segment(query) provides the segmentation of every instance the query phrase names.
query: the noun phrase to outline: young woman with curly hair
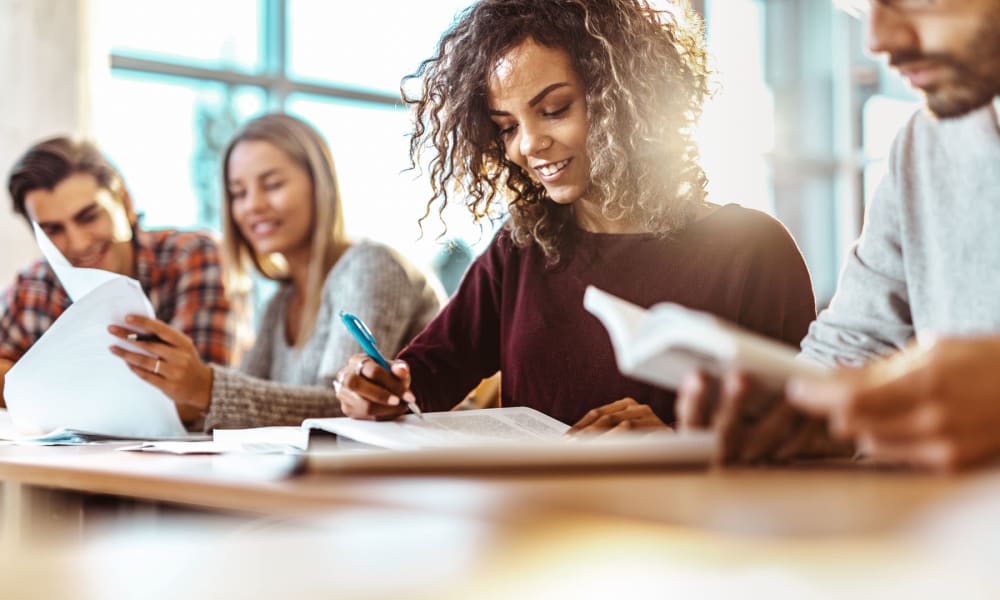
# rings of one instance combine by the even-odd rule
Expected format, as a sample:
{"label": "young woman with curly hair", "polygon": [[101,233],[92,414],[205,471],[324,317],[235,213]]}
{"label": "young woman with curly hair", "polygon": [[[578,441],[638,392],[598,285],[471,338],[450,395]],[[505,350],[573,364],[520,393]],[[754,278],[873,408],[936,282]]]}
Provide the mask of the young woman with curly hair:
{"label": "young woman with curly hair", "polygon": [[665,300],[708,311],[778,340],[798,344],[816,314],[810,280],[799,251],[785,229],[769,216],[734,205],[710,205],[692,133],[708,88],[701,24],[689,9],[657,10],[644,0],[482,0],[465,10],[441,39],[435,55],[408,78],[421,82],[420,96],[406,99],[415,107],[416,125],[410,146],[413,162],[427,167],[434,191],[427,212],[440,211],[459,193],[475,219],[488,218],[505,208],[510,217],[484,254],[474,262],[447,308],[399,355],[390,374],[359,353],[337,375],[338,394],[345,414],[359,418],[394,418],[407,408],[400,400],[415,401],[425,410],[449,410],[482,378],[501,370],[501,403],[530,406],[571,424],[603,405],[584,422],[591,428],[662,426],[674,422],[674,393],[623,377],[617,370],[607,332],[581,305],[585,288],[592,284],[645,307]]}

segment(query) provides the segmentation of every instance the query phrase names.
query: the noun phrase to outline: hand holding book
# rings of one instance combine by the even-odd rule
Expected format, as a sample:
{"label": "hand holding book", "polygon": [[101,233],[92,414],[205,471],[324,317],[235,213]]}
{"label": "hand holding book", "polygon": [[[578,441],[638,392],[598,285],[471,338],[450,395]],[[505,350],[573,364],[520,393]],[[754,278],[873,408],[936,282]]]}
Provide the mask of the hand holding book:
{"label": "hand holding book", "polygon": [[657,305],[647,310],[592,287],[586,291],[584,306],[602,321],[609,333],[619,368],[625,375],[678,391],[676,410],[678,429],[682,431],[714,429],[718,437],[716,461],[722,463],[744,463],[765,460],[786,460],[806,454],[827,453],[835,449],[826,434],[825,422],[803,416],[784,400],[784,384],[792,376],[822,378],[828,373],[823,367],[797,359],[795,349],[745,330],[708,314],[667,303]]}

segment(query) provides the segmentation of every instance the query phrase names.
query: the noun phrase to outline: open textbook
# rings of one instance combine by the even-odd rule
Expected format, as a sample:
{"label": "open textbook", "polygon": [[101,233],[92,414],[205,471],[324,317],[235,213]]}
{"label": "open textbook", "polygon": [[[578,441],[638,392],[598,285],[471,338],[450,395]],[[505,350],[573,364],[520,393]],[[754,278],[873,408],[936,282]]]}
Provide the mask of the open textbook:
{"label": "open textbook", "polygon": [[[526,406],[427,413],[422,420],[410,413],[394,421],[364,421],[347,418],[309,418],[299,427],[268,427],[234,430],[215,429],[212,442],[147,442],[120,450],[179,454],[268,453],[298,454],[307,470],[346,472],[399,472],[513,470],[584,468],[658,468],[709,464],[715,450],[715,435],[711,432],[676,433],[671,432],[620,434],[587,438],[564,438],[568,426]],[[335,434],[336,439],[308,434],[315,429]]]}
{"label": "open textbook", "polygon": [[35,232],[41,251],[73,302],[48,330],[15,364],[4,378],[4,397],[13,425],[23,433],[44,434],[57,430],[70,430],[104,435],[143,439],[148,438],[183,437],[185,432],[172,401],[158,389],[142,380],[131,372],[124,361],[110,352],[110,346],[124,343],[106,330],[109,324],[123,324],[125,315],[132,313],[155,317],[153,309],[138,282],[128,277],[102,270],[73,267],[35,224]]}
{"label": "open textbook", "polygon": [[323,430],[376,448],[319,452],[310,451],[306,459],[306,468],[311,470],[360,471],[464,470],[605,467],[653,467],[708,464],[715,450],[715,436],[709,432],[679,434],[672,432],[612,435],[589,438],[564,438],[569,426],[528,407],[505,407],[493,409],[424,413],[424,420],[410,413],[394,421],[364,421],[347,418],[307,419],[302,427]]}
{"label": "open textbook", "polygon": [[821,377],[828,371],[822,366],[796,359],[797,349],[746,330],[709,314],[670,303],[658,304],[647,310],[590,285],[584,294],[584,307],[601,321],[609,333],[619,370],[630,377],[675,390],[686,373],[696,369],[718,376],[731,369],[738,369],[753,374],[763,385],[777,389],[791,376]]}

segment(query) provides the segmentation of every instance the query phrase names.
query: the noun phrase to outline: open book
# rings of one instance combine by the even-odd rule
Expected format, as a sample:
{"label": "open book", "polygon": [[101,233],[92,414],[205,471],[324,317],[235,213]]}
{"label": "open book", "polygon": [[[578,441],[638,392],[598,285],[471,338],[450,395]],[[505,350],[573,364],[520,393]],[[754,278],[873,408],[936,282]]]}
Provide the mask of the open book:
{"label": "open book", "polygon": [[620,434],[590,438],[563,438],[568,426],[536,410],[525,407],[506,407],[493,409],[425,413],[423,421],[412,413],[394,421],[373,422],[344,418],[306,419],[302,427],[322,430],[378,448],[313,452],[311,445],[305,467],[310,470],[363,471],[462,470],[603,467],[639,467],[707,464],[713,456],[715,439],[712,433],[692,433]]}
{"label": "open book", "polygon": [[822,377],[827,371],[823,366],[796,359],[797,349],[748,331],[714,316],[671,303],[658,304],[647,310],[590,285],[584,296],[584,307],[599,319],[608,331],[619,369],[625,375],[665,388],[676,389],[685,375],[695,369],[717,376],[735,368],[753,374],[764,386],[779,389],[790,376]]}
{"label": "open book", "polygon": [[[109,271],[73,267],[35,224],[35,232],[40,249],[73,302],[70,306],[16,363],[4,378],[4,398],[15,428],[21,433],[35,435],[57,432],[64,436],[78,432],[135,439],[186,437],[186,433],[172,401],[159,390],[133,374],[124,361],[110,352],[109,346],[126,344],[106,331],[109,324],[122,324],[127,313],[156,317],[151,304],[137,281]],[[136,345],[131,350],[142,351]]]}
{"label": "open book", "polygon": [[569,429],[567,425],[540,412],[526,407],[499,408],[427,413],[423,419],[411,413],[392,421],[366,421],[346,417],[314,419],[307,419],[302,423],[303,428],[319,429],[365,444],[389,449],[404,450],[441,447],[464,447],[488,445],[511,444],[557,439]]}
{"label": "open book", "polygon": [[[121,448],[122,450],[181,454],[276,453],[299,455],[306,470],[346,472],[417,472],[556,469],[579,468],[657,468],[709,464],[715,450],[715,436],[712,432],[619,434],[589,438],[563,438],[568,426],[533,409],[524,407],[425,413],[422,420],[415,415],[406,415],[397,420],[377,422],[340,418],[307,419],[300,427],[269,427],[235,430],[215,429],[212,442],[152,442]],[[314,429],[336,434],[336,439],[308,434]]]}

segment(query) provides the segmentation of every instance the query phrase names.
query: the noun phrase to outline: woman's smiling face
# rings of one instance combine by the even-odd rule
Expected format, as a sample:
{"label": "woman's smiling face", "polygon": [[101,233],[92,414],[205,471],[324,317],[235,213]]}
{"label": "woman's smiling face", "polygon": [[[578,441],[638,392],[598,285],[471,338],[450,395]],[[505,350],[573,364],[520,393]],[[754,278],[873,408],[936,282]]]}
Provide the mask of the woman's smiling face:
{"label": "woman's smiling face", "polygon": [[[584,86],[565,51],[541,45],[528,38],[503,55],[497,62],[488,82],[488,99],[491,118],[498,128],[508,158],[544,186],[550,198],[559,204],[570,205],[585,197],[590,187],[590,163],[587,150],[587,139],[589,127]],[[578,204],[574,211],[586,210]]]}

